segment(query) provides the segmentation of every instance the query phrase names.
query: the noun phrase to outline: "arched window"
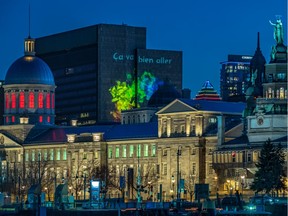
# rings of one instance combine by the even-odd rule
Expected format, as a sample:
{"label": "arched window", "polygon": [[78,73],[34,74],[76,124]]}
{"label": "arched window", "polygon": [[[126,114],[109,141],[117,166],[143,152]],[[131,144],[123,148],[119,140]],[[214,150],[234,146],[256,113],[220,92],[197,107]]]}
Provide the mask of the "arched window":
{"label": "arched window", "polygon": [[9,109],[10,108],[9,104],[10,106],[10,98],[8,93],[6,93],[5,96],[5,105],[6,109]]}
{"label": "arched window", "polygon": [[272,89],[270,88],[268,88],[268,98],[272,98]]}
{"label": "arched window", "polygon": [[46,108],[49,109],[50,109],[50,101],[51,103],[50,93],[47,93],[46,98]]}
{"label": "arched window", "polygon": [[283,87],[280,87],[280,96],[279,94],[280,99],[284,99],[285,98],[284,89]]}
{"label": "arched window", "polygon": [[43,121],[43,116],[39,116],[39,122],[42,123]]}
{"label": "arched window", "polygon": [[25,104],[25,97],[24,92],[20,92],[19,97],[19,108],[24,108]]}
{"label": "arched window", "polygon": [[14,109],[16,108],[16,94],[13,92],[11,95],[11,108]]}
{"label": "arched window", "polygon": [[29,92],[29,108],[34,108],[34,104],[35,106],[34,101],[34,93],[33,92]]}
{"label": "arched window", "polygon": [[38,97],[38,108],[43,108],[43,93],[41,92],[39,92]]}

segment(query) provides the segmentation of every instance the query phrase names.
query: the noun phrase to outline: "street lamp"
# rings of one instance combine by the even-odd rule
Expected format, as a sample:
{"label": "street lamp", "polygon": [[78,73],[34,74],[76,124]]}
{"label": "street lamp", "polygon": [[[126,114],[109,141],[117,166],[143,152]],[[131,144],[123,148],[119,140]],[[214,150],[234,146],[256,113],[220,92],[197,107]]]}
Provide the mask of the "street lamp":
{"label": "street lamp", "polygon": [[171,191],[170,191],[172,195],[172,199],[174,199],[174,190],[175,182],[175,178],[173,174],[171,178],[172,186]]}
{"label": "street lamp", "polygon": [[181,175],[179,167],[179,157],[181,156],[181,152],[182,146],[178,146],[177,153],[177,204],[180,199],[180,181]]}

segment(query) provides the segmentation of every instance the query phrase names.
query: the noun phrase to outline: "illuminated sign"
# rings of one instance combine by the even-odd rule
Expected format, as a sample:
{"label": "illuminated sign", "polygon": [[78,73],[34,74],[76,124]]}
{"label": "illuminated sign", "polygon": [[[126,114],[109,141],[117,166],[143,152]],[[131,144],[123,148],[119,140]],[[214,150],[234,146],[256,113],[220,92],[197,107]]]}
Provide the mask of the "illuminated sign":
{"label": "illuminated sign", "polygon": [[242,59],[252,59],[252,57],[250,56],[242,56]]}
{"label": "illuminated sign", "polygon": [[[137,58],[138,63],[155,64],[170,64],[172,63],[172,59],[163,57],[163,56],[155,58],[151,57],[143,56],[138,56],[138,60]],[[133,61],[134,59],[134,55],[130,54],[120,54],[116,52],[112,54],[113,59],[117,62],[120,61],[124,61],[128,60]]]}

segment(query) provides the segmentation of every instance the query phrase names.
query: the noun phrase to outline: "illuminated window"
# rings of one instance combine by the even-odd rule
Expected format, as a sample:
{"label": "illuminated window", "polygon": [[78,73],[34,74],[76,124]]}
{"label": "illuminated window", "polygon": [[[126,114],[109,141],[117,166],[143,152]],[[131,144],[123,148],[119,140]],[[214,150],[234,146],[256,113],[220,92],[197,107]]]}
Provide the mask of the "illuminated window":
{"label": "illuminated window", "polygon": [[25,104],[25,97],[24,92],[20,92],[19,97],[19,108],[24,108]]}
{"label": "illuminated window", "polygon": [[35,161],[35,150],[32,150],[31,156],[31,160],[34,161]]}
{"label": "illuminated window", "polygon": [[39,116],[39,122],[42,123],[43,121],[43,116]]}
{"label": "illuminated window", "polygon": [[63,160],[67,160],[67,153],[66,149],[63,149]]}
{"label": "illuminated window", "polygon": [[41,91],[38,95],[38,108],[43,108],[43,94]]}
{"label": "illuminated window", "polygon": [[50,116],[47,116],[47,122],[50,123]]}
{"label": "illuminated window", "polygon": [[152,157],[155,157],[156,155],[156,145],[152,145]]}
{"label": "illuminated window", "polygon": [[113,154],[113,150],[112,147],[109,147],[108,150],[108,158],[112,158]]}
{"label": "illuminated window", "polygon": [[29,152],[25,152],[25,160],[26,162],[29,161]]}
{"label": "illuminated window", "polygon": [[31,92],[29,94],[29,108],[34,108],[34,94],[35,93]]}
{"label": "illuminated window", "polygon": [[283,87],[280,87],[280,96],[279,94],[280,99],[284,99],[285,95],[284,92],[285,92]]}
{"label": "illuminated window", "polygon": [[51,97],[50,99],[50,93],[47,93],[46,98],[46,108],[49,109],[50,109],[50,101]]}
{"label": "illuminated window", "polygon": [[134,146],[132,145],[130,145],[129,153],[129,157],[133,157],[134,153]]}
{"label": "illuminated window", "polygon": [[61,158],[61,154],[60,149],[57,149],[56,152],[56,160],[60,160]]}
{"label": "illuminated window", "polygon": [[125,158],[126,158],[126,145],[122,146],[122,157]]}
{"label": "illuminated window", "polygon": [[137,157],[141,157],[141,146],[142,145],[138,144],[137,151]]}
{"label": "illuminated window", "polygon": [[115,158],[119,158],[120,154],[120,151],[119,147],[116,147],[115,156]]}
{"label": "illuminated window", "polygon": [[11,119],[11,120],[14,124],[15,120],[15,116],[12,116]]}
{"label": "illuminated window", "polygon": [[268,98],[272,98],[272,89],[270,88],[268,88]]}
{"label": "illuminated window", "polygon": [[6,95],[5,93],[5,98],[6,106],[5,104],[7,110],[8,109],[10,108],[9,104],[10,102],[10,98],[8,92]]}
{"label": "illuminated window", "polygon": [[51,148],[49,153],[50,155],[50,160],[53,161],[54,159],[54,150],[52,149]]}
{"label": "illuminated window", "polygon": [[48,157],[47,149],[45,149],[44,152],[44,160],[47,161]]}
{"label": "illuminated window", "polygon": [[54,93],[52,93],[52,109],[54,109],[55,105]]}
{"label": "illuminated window", "polygon": [[14,109],[16,108],[16,94],[13,92],[11,95],[11,108]]}
{"label": "illuminated window", "polygon": [[9,117],[7,115],[6,117],[6,123],[10,122],[9,121]]}
{"label": "illuminated window", "polygon": [[144,147],[144,157],[148,157],[149,148],[148,144],[145,144]]}

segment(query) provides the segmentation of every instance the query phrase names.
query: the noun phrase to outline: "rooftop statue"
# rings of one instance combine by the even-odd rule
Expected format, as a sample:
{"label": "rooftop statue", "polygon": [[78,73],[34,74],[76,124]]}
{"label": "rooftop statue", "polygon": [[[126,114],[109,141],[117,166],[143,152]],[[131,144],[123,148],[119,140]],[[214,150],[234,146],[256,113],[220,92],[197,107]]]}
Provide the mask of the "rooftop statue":
{"label": "rooftop statue", "polygon": [[280,18],[278,18],[277,17],[276,24],[271,22],[269,19],[269,21],[272,26],[274,26],[274,39],[275,39],[277,44],[283,44],[283,26],[282,22]]}

